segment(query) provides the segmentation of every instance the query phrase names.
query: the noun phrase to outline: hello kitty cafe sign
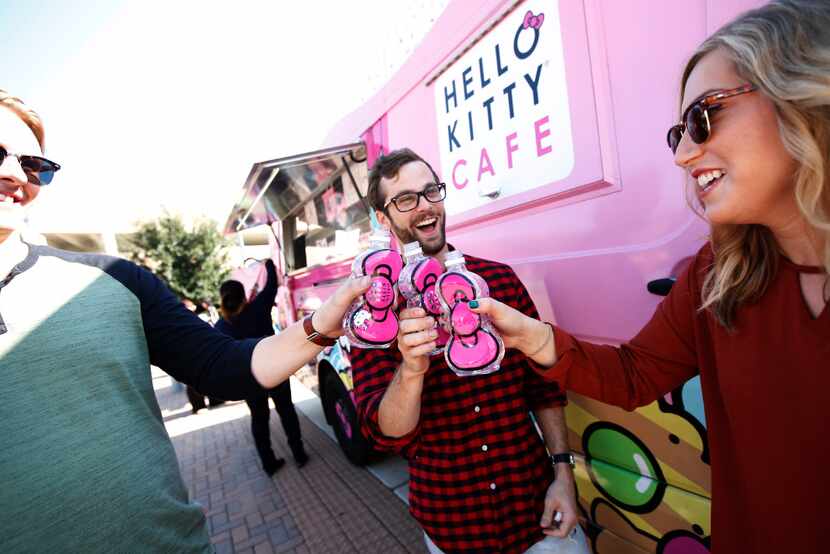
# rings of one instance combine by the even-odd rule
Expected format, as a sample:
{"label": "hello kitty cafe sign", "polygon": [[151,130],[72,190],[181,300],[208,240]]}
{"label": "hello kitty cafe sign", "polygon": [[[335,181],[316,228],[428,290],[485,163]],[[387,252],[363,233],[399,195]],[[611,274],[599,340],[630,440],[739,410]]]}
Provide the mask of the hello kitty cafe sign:
{"label": "hello kitty cafe sign", "polygon": [[435,80],[434,87],[442,175],[447,184],[446,210],[451,215],[491,202],[495,198],[502,198],[565,178],[572,170],[574,159],[564,60],[557,1],[525,1]]}

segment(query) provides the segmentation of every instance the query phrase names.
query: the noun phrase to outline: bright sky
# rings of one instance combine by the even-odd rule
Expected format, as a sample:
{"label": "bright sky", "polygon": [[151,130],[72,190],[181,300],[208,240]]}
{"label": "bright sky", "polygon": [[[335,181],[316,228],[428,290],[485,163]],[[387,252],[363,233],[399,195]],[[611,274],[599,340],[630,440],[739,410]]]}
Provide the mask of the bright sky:
{"label": "bright sky", "polygon": [[113,0],[106,2],[84,2],[5,0],[0,3],[0,36],[4,36],[0,70],[0,87],[20,97],[41,114],[46,124],[47,156],[64,166],[51,186],[44,191],[28,217],[39,232],[76,232],[127,231],[138,220],[156,217],[163,209],[193,217],[204,215],[222,223],[236,200],[252,163],[320,148],[325,134],[339,120],[376,92],[394,73],[438,17],[449,0],[369,0],[353,2],[315,0],[256,2]]}

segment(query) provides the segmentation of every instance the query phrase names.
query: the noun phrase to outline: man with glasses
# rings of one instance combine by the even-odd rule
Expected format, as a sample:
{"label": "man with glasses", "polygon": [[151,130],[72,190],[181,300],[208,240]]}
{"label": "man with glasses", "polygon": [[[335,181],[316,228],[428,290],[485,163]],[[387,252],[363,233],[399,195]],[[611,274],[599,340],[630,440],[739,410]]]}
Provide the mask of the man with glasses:
{"label": "man with glasses", "polygon": [[60,166],[43,157],[44,131],[40,118],[20,100],[0,89],[0,410],[0,538],[5,552],[212,552],[203,508],[190,501],[153,391],[150,362],[207,395],[236,400],[275,387],[320,351],[340,330],[340,321],[351,302],[368,287],[368,281],[349,280],[308,320],[291,326],[278,336],[237,342],[212,328],[184,307],[158,278],[129,262],[107,256],[73,253],[25,243],[20,236],[23,209],[37,199],[42,186],[49,184]]}
{"label": "man with glasses", "polygon": [[[442,356],[429,357],[437,337],[435,321],[418,308],[401,311],[397,349],[351,350],[351,360],[357,405],[362,428],[379,449],[399,452],[410,461],[410,511],[425,530],[425,539],[430,552],[540,552],[565,539],[574,552],[586,552],[583,537],[578,529],[575,490],[563,408],[565,395],[542,383],[525,357],[515,350],[508,350],[499,371],[488,375],[460,378],[450,371]],[[446,242],[444,200],[447,189],[426,161],[409,149],[400,149],[378,159],[370,172],[367,195],[380,223],[391,230],[401,244],[418,241],[425,253],[441,260],[453,247]],[[528,292],[510,267],[465,254],[467,268],[487,280],[491,295],[532,317],[539,317]],[[532,411],[545,439],[541,439],[530,416]]]}

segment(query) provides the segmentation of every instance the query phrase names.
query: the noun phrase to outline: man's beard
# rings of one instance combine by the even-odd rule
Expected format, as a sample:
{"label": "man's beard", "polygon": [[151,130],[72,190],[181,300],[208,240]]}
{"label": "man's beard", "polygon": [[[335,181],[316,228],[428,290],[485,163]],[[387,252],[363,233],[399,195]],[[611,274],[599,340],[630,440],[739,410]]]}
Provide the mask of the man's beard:
{"label": "man's beard", "polygon": [[434,216],[440,221],[440,228],[439,239],[426,245],[416,237],[416,233],[408,228],[398,226],[389,217],[389,222],[396,237],[401,243],[401,247],[406,244],[413,242],[418,241],[424,254],[429,256],[433,256],[439,253],[444,247],[446,243],[445,222],[445,217]]}

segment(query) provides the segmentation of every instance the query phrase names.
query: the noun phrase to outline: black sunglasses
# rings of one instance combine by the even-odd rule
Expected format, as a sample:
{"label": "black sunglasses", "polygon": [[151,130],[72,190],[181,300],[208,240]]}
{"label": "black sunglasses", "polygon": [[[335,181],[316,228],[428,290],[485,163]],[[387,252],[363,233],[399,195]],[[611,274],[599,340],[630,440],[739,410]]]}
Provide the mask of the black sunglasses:
{"label": "black sunglasses", "polygon": [[756,86],[749,84],[736,88],[722,91],[708,95],[688,106],[681,117],[680,122],[669,129],[667,136],[667,141],[672,153],[676,153],[684,132],[688,132],[690,138],[697,144],[702,144],[710,137],[711,131],[710,115],[723,107],[718,101],[754,91]]}
{"label": "black sunglasses", "polygon": [[418,206],[421,196],[431,203],[437,203],[443,201],[446,196],[446,187],[445,183],[431,183],[419,192],[405,192],[387,201],[383,206],[383,210],[386,210],[390,203],[395,205],[399,212],[405,212],[413,210]]}
{"label": "black sunglasses", "polygon": [[32,184],[40,186],[50,184],[56,172],[60,169],[60,165],[40,156],[13,154],[9,153],[5,147],[0,146],[0,167],[5,163],[7,157],[15,157],[26,174],[29,182]]}

